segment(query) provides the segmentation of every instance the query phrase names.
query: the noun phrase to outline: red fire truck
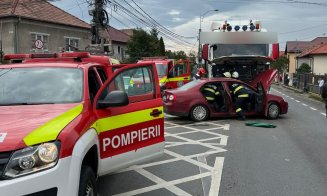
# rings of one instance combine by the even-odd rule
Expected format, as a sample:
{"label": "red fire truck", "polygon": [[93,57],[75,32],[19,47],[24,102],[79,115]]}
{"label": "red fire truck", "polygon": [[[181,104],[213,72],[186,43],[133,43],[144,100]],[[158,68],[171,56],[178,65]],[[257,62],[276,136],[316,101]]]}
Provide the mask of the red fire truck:
{"label": "red fire truck", "polygon": [[277,42],[277,33],[273,32],[268,32],[262,28],[259,21],[255,22],[250,21],[250,23],[243,25],[232,25],[225,21],[224,25],[218,25],[217,23],[213,23],[211,27],[212,32],[200,32],[200,43],[203,44],[202,51],[202,58],[210,64],[207,66],[209,77],[219,77],[223,76],[223,73],[227,71],[231,72],[236,71],[239,73],[239,79],[245,82],[250,82],[257,75],[263,71],[269,69],[271,62],[278,58],[279,52],[279,46]]}
{"label": "red fire truck", "polygon": [[154,62],[156,66],[158,74],[160,85],[161,90],[167,89],[171,89],[179,87],[189,82],[191,78],[190,79],[191,72],[191,68],[189,60],[185,60],[179,59],[181,60],[176,61],[173,59],[167,59],[169,58],[162,56],[158,56],[160,57],[143,57],[143,59],[138,61],[138,63],[147,63]]}

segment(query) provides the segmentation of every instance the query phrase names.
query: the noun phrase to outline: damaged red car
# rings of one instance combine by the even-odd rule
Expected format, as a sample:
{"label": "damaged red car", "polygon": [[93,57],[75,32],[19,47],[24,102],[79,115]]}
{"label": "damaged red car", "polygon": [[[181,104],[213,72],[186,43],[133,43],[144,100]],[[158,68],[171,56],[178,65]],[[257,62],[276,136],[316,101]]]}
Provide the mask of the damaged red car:
{"label": "damaged red car", "polygon": [[[170,90],[165,90],[163,95],[164,109],[165,113],[176,116],[189,117],[195,121],[202,121],[212,117],[236,117],[237,115],[235,109],[235,101],[230,91],[230,86],[235,83],[243,85],[248,90],[249,96],[249,100],[244,106],[246,116],[257,115],[261,115],[265,116],[269,119],[276,119],[282,114],[286,114],[288,111],[288,104],[282,97],[275,95],[269,93],[269,88],[277,73],[277,70],[270,69],[259,74],[251,81],[248,84],[241,81],[230,78],[206,78],[198,80],[195,80],[176,89]],[[218,101],[218,107],[207,101],[203,94],[204,87],[209,84],[216,86],[220,93]]]}

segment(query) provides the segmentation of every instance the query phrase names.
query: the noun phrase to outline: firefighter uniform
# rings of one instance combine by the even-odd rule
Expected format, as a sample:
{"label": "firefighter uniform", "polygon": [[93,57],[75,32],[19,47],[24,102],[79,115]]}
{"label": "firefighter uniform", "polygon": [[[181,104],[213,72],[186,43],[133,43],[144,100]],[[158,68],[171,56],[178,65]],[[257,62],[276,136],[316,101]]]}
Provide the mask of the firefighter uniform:
{"label": "firefighter uniform", "polygon": [[237,84],[232,84],[231,89],[232,94],[235,100],[235,104],[236,110],[237,115],[241,117],[243,121],[244,119],[245,121],[245,113],[243,108],[242,108],[249,100],[249,94],[248,92],[243,85]]}
{"label": "firefighter uniform", "polygon": [[219,110],[219,104],[217,102],[217,97],[219,97],[221,95],[219,90],[218,90],[217,86],[209,84],[210,85],[206,85],[203,90],[203,94],[206,99],[208,102],[213,104],[216,110]]}

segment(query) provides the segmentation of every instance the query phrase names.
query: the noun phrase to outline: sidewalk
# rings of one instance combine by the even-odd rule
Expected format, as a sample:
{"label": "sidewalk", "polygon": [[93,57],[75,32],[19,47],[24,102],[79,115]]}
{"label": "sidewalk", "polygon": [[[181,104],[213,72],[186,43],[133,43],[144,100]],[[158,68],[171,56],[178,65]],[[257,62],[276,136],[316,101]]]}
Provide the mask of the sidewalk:
{"label": "sidewalk", "polygon": [[278,88],[282,88],[294,91],[294,92],[304,95],[302,96],[311,100],[314,100],[315,101],[324,103],[324,101],[319,94],[314,93],[310,92],[304,92],[303,90],[295,88],[291,86],[287,86],[283,84],[273,83],[273,87],[274,86]]}

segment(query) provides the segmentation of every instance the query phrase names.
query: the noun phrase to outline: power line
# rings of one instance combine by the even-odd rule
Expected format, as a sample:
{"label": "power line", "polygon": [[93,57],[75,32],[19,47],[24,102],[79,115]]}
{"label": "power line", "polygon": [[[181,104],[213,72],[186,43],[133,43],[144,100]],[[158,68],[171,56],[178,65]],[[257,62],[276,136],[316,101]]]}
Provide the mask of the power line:
{"label": "power line", "polygon": [[278,33],[281,35],[293,33],[298,32],[309,30],[311,30],[313,28],[321,27],[327,25],[327,22],[326,24],[322,24],[313,26],[300,29],[286,32]]}

